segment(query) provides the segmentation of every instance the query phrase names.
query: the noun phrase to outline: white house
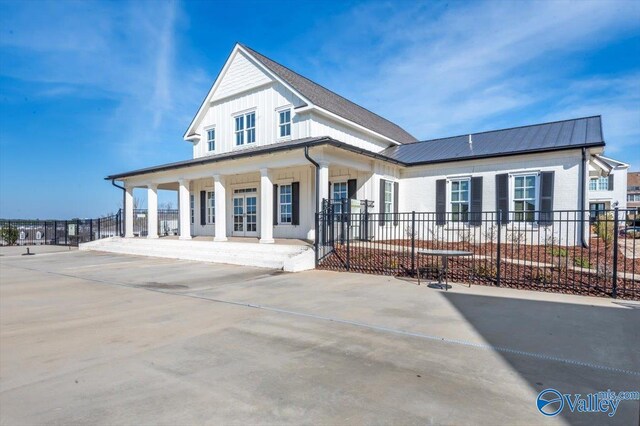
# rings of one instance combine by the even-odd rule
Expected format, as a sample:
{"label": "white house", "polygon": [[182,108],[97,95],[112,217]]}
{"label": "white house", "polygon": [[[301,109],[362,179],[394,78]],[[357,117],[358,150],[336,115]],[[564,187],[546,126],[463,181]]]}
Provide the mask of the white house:
{"label": "white house", "polygon": [[[372,200],[375,212],[421,211],[448,212],[503,211],[505,220],[534,221],[534,211],[587,209],[596,192],[587,190],[593,175],[607,175],[613,170],[615,192],[624,186],[618,183],[618,163],[600,156],[605,145],[599,116],[421,141],[397,125],[342,97],[243,45],[237,44],[185,132],[184,140],[193,145],[193,159],[112,175],[105,179],[123,182],[125,189],[125,237],[133,237],[133,188],[148,188],[149,238],[157,238],[157,189],[177,190],[179,194],[180,239],[189,239],[193,236],[210,236],[216,241],[226,241],[229,236],[257,237],[261,243],[272,243],[275,238],[313,239],[315,234],[314,214],[323,198]],[[625,197],[612,197],[622,203]]]}
{"label": "white house", "polygon": [[623,209],[627,209],[627,176],[629,165],[625,163],[600,155],[594,155],[589,164],[589,179],[588,192],[589,208],[592,219],[596,218],[599,212],[612,209],[616,207]]}

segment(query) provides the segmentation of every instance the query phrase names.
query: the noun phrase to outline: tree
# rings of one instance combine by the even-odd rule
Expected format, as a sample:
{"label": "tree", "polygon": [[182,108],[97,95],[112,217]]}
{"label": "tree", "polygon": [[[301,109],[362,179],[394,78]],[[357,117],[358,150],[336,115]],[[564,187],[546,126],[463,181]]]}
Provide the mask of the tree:
{"label": "tree", "polygon": [[18,229],[16,227],[5,225],[0,230],[0,237],[4,242],[5,244],[10,245],[14,245],[18,239],[19,235]]}

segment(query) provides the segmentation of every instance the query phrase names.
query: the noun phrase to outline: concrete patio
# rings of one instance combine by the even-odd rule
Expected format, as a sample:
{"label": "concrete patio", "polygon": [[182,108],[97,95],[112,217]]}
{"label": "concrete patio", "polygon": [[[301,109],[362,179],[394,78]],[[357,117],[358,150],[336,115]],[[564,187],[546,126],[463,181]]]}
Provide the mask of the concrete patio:
{"label": "concrete patio", "polygon": [[568,393],[586,393],[603,390],[637,390],[640,382],[640,304],[607,299],[457,285],[445,292],[388,277],[315,271],[291,274],[265,269],[104,253],[75,251],[29,256],[2,256],[0,260],[0,424],[231,424],[540,424],[634,424],[639,416],[638,401],[622,402],[614,418],[601,414],[572,414],[565,410],[556,418],[546,419],[536,410],[536,395],[549,386]]}

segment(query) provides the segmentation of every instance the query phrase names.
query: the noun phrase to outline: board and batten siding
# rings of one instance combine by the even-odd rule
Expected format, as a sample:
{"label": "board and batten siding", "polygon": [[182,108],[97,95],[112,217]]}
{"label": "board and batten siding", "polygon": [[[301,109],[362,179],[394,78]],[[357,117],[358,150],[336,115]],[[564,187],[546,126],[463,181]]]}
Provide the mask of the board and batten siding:
{"label": "board and batten siding", "polygon": [[[466,177],[483,177],[483,188],[482,207],[483,211],[496,211],[496,175],[507,173],[539,172],[554,171],[554,189],[553,210],[574,210],[579,208],[579,197],[578,193],[581,157],[580,150],[567,151],[550,153],[530,154],[519,156],[511,156],[460,162],[443,163],[409,168],[401,171],[401,184],[400,211],[419,211],[434,212],[436,208],[436,180],[441,179],[452,179]],[[450,187],[447,182],[447,202],[446,211],[450,211],[449,198]]]}
{"label": "board and batten siding", "polygon": [[221,81],[212,98],[214,102],[224,98],[268,83],[274,80],[261,69],[249,58],[242,52],[239,51],[234,58]]}
{"label": "board and batten siding", "polygon": [[357,147],[363,149],[374,152],[380,152],[390,146],[392,143],[373,136],[332,119],[316,113],[309,114],[310,126],[310,136],[328,136],[340,141]]}

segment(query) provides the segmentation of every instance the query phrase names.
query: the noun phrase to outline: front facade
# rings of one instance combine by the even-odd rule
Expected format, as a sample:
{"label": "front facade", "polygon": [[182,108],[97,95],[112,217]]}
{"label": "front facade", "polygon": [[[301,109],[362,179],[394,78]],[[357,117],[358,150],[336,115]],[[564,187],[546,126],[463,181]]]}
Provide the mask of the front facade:
{"label": "front facade", "polygon": [[[624,202],[617,192],[626,190],[626,166],[600,156],[604,148],[600,117],[590,117],[421,142],[400,127],[320,86],[243,45],[236,45],[184,135],[184,139],[193,146],[193,159],[114,175],[106,179],[123,181],[125,189],[125,236],[133,237],[133,188],[146,188],[148,192],[149,239],[157,237],[157,189],[178,190],[181,240],[197,236],[210,236],[216,241],[225,241],[231,236],[259,238],[261,243],[272,243],[275,238],[315,239],[315,214],[323,199],[366,200],[375,212],[439,211],[454,212],[463,222],[472,211],[509,211],[507,220],[535,222],[541,212],[555,210],[582,210],[601,200],[600,195],[590,189],[592,177],[614,179],[613,196],[602,201],[608,207]],[[378,231],[394,227],[393,221],[380,224]]]}
{"label": "front facade", "polygon": [[623,209],[627,209],[627,176],[629,165],[613,159],[599,155],[594,155],[589,165],[589,177],[588,194],[590,215],[593,221],[602,211],[616,208]]}

